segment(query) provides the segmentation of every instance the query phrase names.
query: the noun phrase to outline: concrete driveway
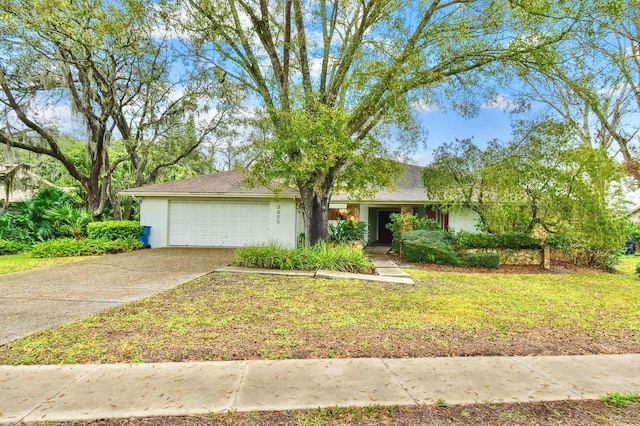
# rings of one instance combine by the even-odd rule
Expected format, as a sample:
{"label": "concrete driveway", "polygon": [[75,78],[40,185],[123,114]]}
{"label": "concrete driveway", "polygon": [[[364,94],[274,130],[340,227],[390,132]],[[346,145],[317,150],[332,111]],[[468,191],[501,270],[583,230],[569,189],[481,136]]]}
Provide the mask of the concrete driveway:
{"label": "concrete driveway", "polygon": [[210,272],[233,261],[233,250],[217,248],[161,248],[104,256],[89,260],[39,268],[0,276],[0,345],[36,332],[88,316],[97,312],[161,292]]}

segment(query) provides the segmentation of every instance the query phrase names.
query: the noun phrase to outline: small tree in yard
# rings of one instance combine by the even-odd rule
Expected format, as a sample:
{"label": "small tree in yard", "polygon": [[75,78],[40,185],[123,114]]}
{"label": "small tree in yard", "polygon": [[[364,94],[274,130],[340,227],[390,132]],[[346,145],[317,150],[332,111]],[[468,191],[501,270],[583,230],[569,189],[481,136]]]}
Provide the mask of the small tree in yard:
{"label": "small tree in yard", "polygon": [[627,232],[626,217],[622,208],[621,186],[622,168],[601,148],[594,148],[574,140],[569,126],[549,118],[524,125],[519,130],[520,139],[504,146],[491,142],[484,151],[468,140],[445,145],[437,150],[433,163],[424,170],[425,185],[429,190],[429,198],[440,200],[452,209],[470,208],[479,214],[481,230],[491,232],[514,232],[531,233],[536,225],[540,225],[549,233],[572,239],[598,250],[615,250],[622,245]]}

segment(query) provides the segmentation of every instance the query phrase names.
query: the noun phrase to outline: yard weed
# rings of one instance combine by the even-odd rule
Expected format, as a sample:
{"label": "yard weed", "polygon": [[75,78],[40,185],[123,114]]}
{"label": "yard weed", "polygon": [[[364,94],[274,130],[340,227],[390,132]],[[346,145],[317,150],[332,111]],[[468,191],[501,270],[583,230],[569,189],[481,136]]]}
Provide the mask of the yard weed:
{"label": "yard weed", "polygon": [[448,404],[444,398],[438,398],[436,401],[436,406],[441,408],[445,408],[448,407]]}
{"label": "yard weed", "polygon": [[325,426],[325,418],[318,414],[300,413],[296,415],[296,421],[298,426]]}
{"label": "yard weed", "polygon": [[613,405],[619,407],[624,407],[628,406],[631,402],[640,402],[640,392],[634,392],[628,391],[626,392],[614,392],[608,393],[600,398],[605,404]]}

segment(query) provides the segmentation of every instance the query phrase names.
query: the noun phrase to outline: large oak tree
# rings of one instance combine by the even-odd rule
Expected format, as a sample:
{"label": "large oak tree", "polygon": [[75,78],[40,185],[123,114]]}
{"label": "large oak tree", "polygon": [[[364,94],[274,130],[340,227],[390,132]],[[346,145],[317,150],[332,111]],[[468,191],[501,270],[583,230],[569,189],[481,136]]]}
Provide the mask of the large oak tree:
{"label": "large oak tree", "polygon": [[[81,184],[94,220],[100,218],[109,204],[113,207],[115,217],[121,217],[113,175],[119,164],[126,164],[133,178],[127,185],[141,185],[155,181],[162,171],[197,153],[199,149],[220,127],[230,107],[209,109],[211,103],[201,103],[203,92],[217,100],[223,86],[216,82],[188,78],[188,72],[174,72],[177,58],[169,37],[158,32],[156,4],[140,0],[0,0],[0,117],[0,143],[51,157],[63,164],[70,176]],[[88,168],[74,161],[73,153],[64,150],[69,134],[86,142]],[[114,156],[113,143],[121,140],[125,149]],[[201,113],[206,113],[209,119],[198,118]]]}
{"label": "large oak tree", "polygon": [[416,101],[449,103],[468,109],[467,94],[473,94],[487,76],[500,71],[509,63],[534,62],[536,57],[564,38],[571,29],[582,2],[482,0],[279,0],[183,0],[180,18],[185,38],[190,38],[192,51],[214,78],[232,80],[245,90],[247,102],[255,106],[260,124],[269,136],[260,142],[260,152],[251,169],[252,181],[272,186],[276,191],[284,185],[294,186],[300,192],[307,242],[312,244],[326,237],[328,207],[334,190],[360,191],[391,182],[399,170],[388,159],[397,146],[386,136],[413,129],[412,107]]}

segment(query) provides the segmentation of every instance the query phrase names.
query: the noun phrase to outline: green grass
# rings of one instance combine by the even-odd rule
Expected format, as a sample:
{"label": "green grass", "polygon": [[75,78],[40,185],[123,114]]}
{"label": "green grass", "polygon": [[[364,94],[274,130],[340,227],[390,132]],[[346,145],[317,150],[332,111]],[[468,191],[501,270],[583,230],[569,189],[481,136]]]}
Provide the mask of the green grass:
{"label": "green grass", "polygon": [[634,392],[628,391],[623,393],[617,392],[609,393],[605,395],[600,398],[604,403],[621,407],[625,407],[634,402],[640,402],[640,392]]}
{"label": "green grass", "polygon": [[52,258],[44,259],[40,259],[32,258],[29,253],[22,253],[20,254],[0,256],[0,274],[4,274],[27,270],[43,266],[53,265],[55,264],[72,262],[89,259],[87,256],[81,257]]}
{"label": "green grass", "polygon": [[640,282],[632,273],[512,274],[488,273],[461,273],[408,270],[417,283],[413,286],[378,284],[349,280],[327,280],[245,274],[215,273],[191,282],[165,293],[95,315],[84,320],[43,332],[0,347],[0,364],[181,361],[204,360],[352,357],[386,357],[517,354],[598,353],[603,348],[612,351],[640,350]]}
{"label": "green grass", "polygon": [[617,267],[616,265],[616,270],[625,274],[633,276],[637,276],[635,270],[636,272],[636,267],[640,262],[640,255],[625,255],[620,258]]}

